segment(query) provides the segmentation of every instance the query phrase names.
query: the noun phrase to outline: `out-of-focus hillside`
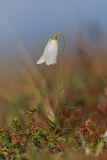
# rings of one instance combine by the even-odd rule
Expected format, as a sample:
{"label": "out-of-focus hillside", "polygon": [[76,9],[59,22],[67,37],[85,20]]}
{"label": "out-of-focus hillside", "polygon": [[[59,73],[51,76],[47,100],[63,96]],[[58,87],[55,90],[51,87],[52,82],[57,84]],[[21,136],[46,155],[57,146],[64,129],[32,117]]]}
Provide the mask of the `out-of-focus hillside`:
{"label": "out-of-focus hillside", "polygon": [[[0,142],[2,146],[0,149],[1,157],[7,157],[9,156],[18,157],[28,156],[34,159],[35,153],[38,159],[45,158],[64,159],[61,157],[68,155],[65,159],[75,158],[79,158],[84,159],[83,149],[85,154],[89,154],[82,147],[84,139],[87,141],[87,145],[90,149],[90,159],[100,156],[101,160],[105,158],[106,160],[106,152],[103,142],[102,144],[101,135],[106,131],[107,121],[107,74],[106,70],[107,66],[107,53],[106,55],[107,48],[99,46],[95,47],[94,46],[79,40],[78,42],[70,53],[66,53],[64,59],[64,69],[62,74],[60,74],[60,60],[61,54],[59,54],[58,63],[55,65],[49,66],[36,64],[36,59],[23,49],[18,59],[14,57],[8,59],[8,57],[4,57],[4,63],[1,59],[0,76],[0,128],[1,140]],[[57,85],[59,78],[63,87],[57,95]],[[78,155],[70,153],[74,151],[80,151]],[[30,140],[26,144],[26,139]],[[30,156],[29,152],[30,150],[32,153]],[[41,152],[43,153],[43,157],[41,157]],[[4,148],[7,150],[5,154]],[[46,153],[50,155],[47,157]]]}

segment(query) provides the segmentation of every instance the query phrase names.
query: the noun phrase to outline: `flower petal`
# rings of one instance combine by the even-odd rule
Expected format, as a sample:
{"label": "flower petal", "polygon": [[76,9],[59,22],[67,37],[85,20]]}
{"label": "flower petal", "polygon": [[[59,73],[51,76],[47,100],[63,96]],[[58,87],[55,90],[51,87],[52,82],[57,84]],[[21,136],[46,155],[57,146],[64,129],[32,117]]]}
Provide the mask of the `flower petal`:
{"label": "flower petal", "polygon": [[44,55],[42,55],[39,60],[38,60],[36,64],[40,64],[45,62],[45,59]]}
{"label": "flower petal", "polygon": [[36,64],[40,64],[45,62],[46,60],[46,56],[48,52],[48,48],[52,40],[50,39],[47,44],[44,50],[43,54],[39,59]]}
{"label": "flower petal", "polygon": [[56,61],[58,53],[58,44],[57,40],[52,40],[50,44],[47,49],[46,59],[46,63],[47,65],[56,64]]}

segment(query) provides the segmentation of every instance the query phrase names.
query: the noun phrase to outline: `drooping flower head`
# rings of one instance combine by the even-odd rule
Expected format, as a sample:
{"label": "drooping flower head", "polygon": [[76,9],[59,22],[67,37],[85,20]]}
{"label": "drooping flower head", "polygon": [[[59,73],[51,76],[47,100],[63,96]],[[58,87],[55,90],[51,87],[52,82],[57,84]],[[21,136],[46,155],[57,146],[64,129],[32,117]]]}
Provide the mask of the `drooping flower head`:
{"label": "drooping flower head", "polygon": [[43,54],[37,62],[37,64],[47,63],[45,64],[47,65],[52,65],[57,63],[58,49],[58,35],[62,33],[59,32],[56,32],[56,33],[52,35],[47,44],[44,50]]}

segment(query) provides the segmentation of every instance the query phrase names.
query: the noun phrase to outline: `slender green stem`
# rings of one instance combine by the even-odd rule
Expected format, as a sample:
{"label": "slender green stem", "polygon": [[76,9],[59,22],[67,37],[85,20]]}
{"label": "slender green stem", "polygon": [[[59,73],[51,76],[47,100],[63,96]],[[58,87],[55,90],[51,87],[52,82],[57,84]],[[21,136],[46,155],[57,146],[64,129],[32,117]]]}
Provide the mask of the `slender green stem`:
{"label": "slender green stem", "polygon": [[57,111],[56,116],[58,117],[59,112],[60,108],[59,107],[59,102],[58,104],[59,100],[59,96],[63,89],[64,89],[64,85],[63,83],[63,88],[61,85],[62,81],[64,83],[64,79],[62,79],[62,78],[64,71],[64,62],[65,48],[65,38],[62,32],[57,32],[55,33],[57,36],[61,35],[62,39],[62,50],[61,59],[59,73],[57,85],[57,91],[56,95],[57,103]]}

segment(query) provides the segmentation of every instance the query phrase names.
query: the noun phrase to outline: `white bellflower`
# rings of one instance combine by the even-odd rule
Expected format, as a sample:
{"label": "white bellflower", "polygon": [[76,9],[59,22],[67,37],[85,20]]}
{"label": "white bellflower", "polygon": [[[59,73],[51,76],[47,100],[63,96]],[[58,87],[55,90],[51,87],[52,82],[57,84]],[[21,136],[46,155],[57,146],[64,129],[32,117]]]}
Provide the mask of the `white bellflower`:
{"label": "white bellflower", "polygon": [[44,50],[43,54],[37,62],[37,64],[47,63],[45,64],[47,65],[52,65],[57,63],[58,49],[58,45],[57,36],[58,36],[56,32],[49,40]]}

